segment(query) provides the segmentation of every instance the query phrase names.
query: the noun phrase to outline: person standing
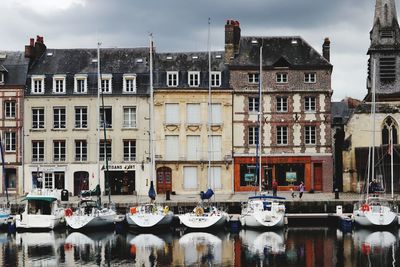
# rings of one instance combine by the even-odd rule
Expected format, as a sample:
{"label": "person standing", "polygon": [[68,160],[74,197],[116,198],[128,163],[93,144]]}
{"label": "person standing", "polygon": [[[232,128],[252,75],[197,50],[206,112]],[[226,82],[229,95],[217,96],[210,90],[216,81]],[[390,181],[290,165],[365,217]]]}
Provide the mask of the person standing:
{"label": "person standing", "polygon": [[272,184],[273,196],[277,196],[278,184],[275,179]]}
{"label": "person standing", "polygon": [[303,181],[302,181],[299,186],[299,198],[301,199],[304,192],[304,185]]}

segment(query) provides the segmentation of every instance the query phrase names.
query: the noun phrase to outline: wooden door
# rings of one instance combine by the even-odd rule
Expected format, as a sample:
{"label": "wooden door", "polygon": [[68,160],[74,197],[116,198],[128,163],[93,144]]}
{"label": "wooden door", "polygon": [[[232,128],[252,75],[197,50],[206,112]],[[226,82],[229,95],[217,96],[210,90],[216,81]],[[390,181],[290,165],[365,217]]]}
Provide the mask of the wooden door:
{"label": "wooden door", "polygon": [[314,190],[317,191],[322,191],[322,163],[315,163],[314,166]]}
{"label": "wooden door", "polygon": [[167,191],[172,191],[172,172],[171,168],[167,167],[161,167],[157,169],[157,193],[164,193]]}

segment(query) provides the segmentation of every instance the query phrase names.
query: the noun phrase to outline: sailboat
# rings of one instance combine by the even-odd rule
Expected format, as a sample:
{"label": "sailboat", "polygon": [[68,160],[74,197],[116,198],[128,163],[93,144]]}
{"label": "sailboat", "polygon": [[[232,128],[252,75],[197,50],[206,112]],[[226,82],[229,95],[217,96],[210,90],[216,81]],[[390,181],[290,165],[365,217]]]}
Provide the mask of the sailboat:
{"label": "sailboat", "polygon": [[229,218],[227,213],[221,210],[217,207],[204,202],[204,200],[210,200],[214,193],[210,186],[211,184],[211,165],[210,152],[211,140],[210,136],[211,120],[211,105],[212,107],[211,98],[211,63],[210,40],[210,22],[209,20],[208,37],[208,69],[209,75],[208,98],[208,126],[207,128],[208,134],[208,185],[209,187],[207,191],[201,193],[201,200],[195,208],[190,212],[182,214],[178,216],[181,223],[187,227],[193,229],[205,229],[207,228],[223,226]]}
{"label": "sailboat", "polygon": [[242,205],[240,220],[243,227],[259,227],[264,228],[283,227],[285,223],[285,205],[279,201],[285,199],[282,197],[261,195],[262,188],[261,184],[262,174],[261,162],[262,157],[261,153],[262,141],[262,106],[262,55],[263,47],[261,44],[260,49],[260,60],[259,83],[259,107],[260,111],[258,116],[259,132],[256,151],[256,158],[258,157],[259,164],[257,165],[256,172],[258,173],[259,193],[261,194],[249,197],[248,201]]}
{"label": "sailboat", "polygon": [[[361,196],[363,197],[359,202],[354,205],[353,214],[353,219],[357,225],[365,227],[384,227],[390,226],[398,222],[398,218],[395,210],[393,206],[389,204],[389,199],[385,195],[385,191],[377,192],[370,192],[370,180],[375,185],[375,124],[376,120],[375,117],[376,109],[375,86],[376,63],[374,59],[373,64],[372,89],[372,102],[371,106],[372,122],[372,147],[369,148],[368,159],[368,168],[367,181],[365,185],[365,193]],[[391,173],[391,187],[392,191],[391,200],[393,200],[393,160],[391,160],[392,164],[391,165],[392,170]],[[389,147],[392,147],[393,133],[389,137]]]}
{"label": "sailboat", "polygon": [[[97,227],[106,227],[114,224],[117,216],[116,212],[111,202],[110,189],[108,191],[109,202],[106,207],[102,207],[101,199],[100,178],[100,167],[98,162],[98,184],[94,191],[83,193],[82,197],[77,209],[74,211],[70,208],[65,209],[65,218],[67,226],[75,230],[90,229]],[[100,43],[98,43],[97,53],[98,67],[98,112],[100,108],[99,102],[101,90],[101,96],[102,106],[104,109],[104,99],[101,85],[100,66]],[[108,171],[108,160],[107,149],[104,147],[105,159],[105,181],[107,181]],[[104,146],[107,146],[106,138],[105,111],[103,114]],[[98,143],[100,146],[100,128],[99,126],[98,135]],[[91,197],[93,194],[97,196],[97,201],[92,200]],[[98,118],[100,123],[100,115]]]}
{"label": "sailboat", "polygon": [[151,165],[150,170],[151,179],[150,184],[148,195],[150,199],[150,203],[145,204],[136,206],[130,207],[129,211],[126,215],[126,219],[128,226],[138,228],[148,229],[165,227],[170,225],[174,217],[173,212],[169,210],[168,206],[164,207],[155,203],[154,202],[156,198],[156,193],[154,188],[155,166],[155,158],[154,135],[154,100],[153,77],[153,42],[151,34],[150,36],[150,108],[150,145],[151,149],[150,162]]}
{"label": "sailboat", "polygon": [[[8,186],[7,182],[4,182],[6,191],[6,203],[1,205],[0,208],[0,227],[5,224],[6,224],[9,218],[10,218],[11,210],[9,201],[8,190]],[[3,177],[2,181],[5,181],[5,166],[4,151],[3,144],[1,138],[1,134],[0,136],[0,149],[2,164],[2,171]]]}

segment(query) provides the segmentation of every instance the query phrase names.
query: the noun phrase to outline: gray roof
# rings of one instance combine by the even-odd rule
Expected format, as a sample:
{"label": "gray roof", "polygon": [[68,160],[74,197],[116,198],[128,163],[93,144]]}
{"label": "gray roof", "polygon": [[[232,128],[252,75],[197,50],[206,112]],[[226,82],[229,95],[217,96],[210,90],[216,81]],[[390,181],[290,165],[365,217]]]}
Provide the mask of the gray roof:
{"label": "gray roof", "polygon": [[[262,59],[264,68],[269,68],[286,66],[295,69],[307,69],[320,68],[332,69],[332,65],[301,37],[297,36],[290,36],[286,37],[241,37],[239,47],[239,52],[231,63],[231,69],[239,69],[244,67],[249,68],[259,68],[259,50],[260,44],[263,44],[263,54]],[[256,39],[257,43],[253,43]]]}
{"label": "gray roof", "polygon": [[[0,51],[1,56],[0,59],[0,71],[4,73],[5,79],[5,83],[3,84],[10,85],[25,85],[28,68],[29,60],[24,57],[24,52],[16,51]],[[4,56],[2,56],[5,55],[5,59]]]}
{"label": "gray roof", "polygon": [[[97,49],[47,49],[41,57],[35,60],[30,68],[28,78],[32,75],[46,75],[45,86],[45,94],[51,94],[52,82],[52,76],[56,74],[63,74],[67,75],[67,94],[71,94],[74,86],[74,80],[73,78],[75,74],[88,74],[88,94],[97,94]],[[137,80],[137,94],[148,94],[149,90],[149,66],[148,62],[149,54],[149,48],[106,48],[100,50],[100,65],[102,74],[112,74],[112,82],[113,94],[117,94],[122,93],[122,84],[123,74],[136,74]],[[30,85],[30,78],[27,82],[29,89]]]}
{"label": "gray roof", "polygon": [[[166,71],[179,71],[179,86],[172,89],[186,88],[185,89],[189,88],[188,81],[188,71],[200,71],[200,84],[198,89],[203,89],[208,88],[209,74],[209,69],[208,52],[186,52],[184,53],[157,53],[156,55],[154,67],[155,77],[155,88],[166,88]],[[211,56],[211,71],[218,71],[222,73],[221,77],[222,81],[221,88],[229,88],[229,71],[227,67],[224,63],[224,51],[214,51],[210,52]],[[190,89],[196,89],[195,87]]]}
{"label": "gray roof", "polygon": [[353,114],[354,110],[353,108],[349,108],[347,101],[343,101],[339,102],[331,102],[331,108],[332,120],[333,124],[346,124],[351,116]]}

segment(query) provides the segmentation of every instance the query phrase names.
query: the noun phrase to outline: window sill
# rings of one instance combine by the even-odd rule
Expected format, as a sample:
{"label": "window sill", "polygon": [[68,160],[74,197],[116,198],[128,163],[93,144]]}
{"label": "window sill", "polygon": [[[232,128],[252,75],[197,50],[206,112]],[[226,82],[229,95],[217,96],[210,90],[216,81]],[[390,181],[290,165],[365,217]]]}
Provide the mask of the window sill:
{"label": "window sill", "polygon": [[65,128],[52,128],[51,131],[67,131],[67,129]]}
{"label": "window sill", "polygon": [[140,130],[136,127],[122,127],[121,130],[124,131],[137,131]]}
{"label": "window sill", "polygon": [[89,129],[87,128],[73,128],[73,131],[89,131]]}
{"label": "window sill", "polygon": [[31,127],[30,132],[46,132],[46,129],[44,128],[32,128]]}

